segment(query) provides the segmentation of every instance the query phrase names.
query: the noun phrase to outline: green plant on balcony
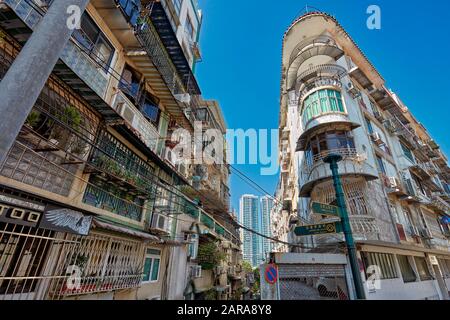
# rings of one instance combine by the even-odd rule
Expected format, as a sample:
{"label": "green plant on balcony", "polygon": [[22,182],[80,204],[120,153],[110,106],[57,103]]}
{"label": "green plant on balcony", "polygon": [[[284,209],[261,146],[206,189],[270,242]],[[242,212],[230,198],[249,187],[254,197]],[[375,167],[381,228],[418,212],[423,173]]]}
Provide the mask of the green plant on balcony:
{"label": "green plant on balcony", "polygon": [[226,254],[221,251],[216,243],[211,241],[212,242],[201,243],[199,245],[197,258],[200,264],[204,270],[211,270],[213,269],[226,259]]}
{"label": "green plant on balcony", "polygon": [[87,144],[85,141],[79,138],[77,138],[74,143],[73,143],[71,148],[71,152],[76,155],[81,156],[86,152]]}
{"label": "green plant on balcony", "polygon": [[66,147],[69,141],[72,134],[65,126],[70,126],[74,131],[79,131],[82,123],[83,119],[79,111],[73,106],[69,105],[64,109],[62,113],[55,114],[55,117],[63,124],[58,124],[53,121],[52,120],[53,128],[50,134],[50,139],[58,140],[58,146],[62,148]]}
{"label": "green plant on balcony", "polygon": [[34,129],[38,123],[40,118],[40,114],[38,111],[32,110],[29,114],[26,120],[25,124],[26,124],[32,128]]}

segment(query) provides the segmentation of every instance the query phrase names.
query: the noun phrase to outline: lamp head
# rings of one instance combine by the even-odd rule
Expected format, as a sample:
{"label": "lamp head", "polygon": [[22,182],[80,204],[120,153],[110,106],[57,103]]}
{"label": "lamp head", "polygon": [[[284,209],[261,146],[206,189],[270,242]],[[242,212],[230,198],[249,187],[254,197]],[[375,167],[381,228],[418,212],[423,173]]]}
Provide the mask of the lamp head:
{"label": "lamp head", "polygon": [[338,162],[342,161],[343,157],[339,154],[330,154],[322,160],[324,161],[324,162],[329,164],[334,162],[338,163]]}

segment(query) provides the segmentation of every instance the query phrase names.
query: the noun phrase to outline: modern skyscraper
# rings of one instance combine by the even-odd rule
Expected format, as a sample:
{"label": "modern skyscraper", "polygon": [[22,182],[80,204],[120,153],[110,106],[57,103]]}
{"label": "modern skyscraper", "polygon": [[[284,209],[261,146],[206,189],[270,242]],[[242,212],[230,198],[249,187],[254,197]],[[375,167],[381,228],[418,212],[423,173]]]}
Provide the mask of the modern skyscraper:
{"label": "modern skyscraper", "polygon": [[[261,232],[261,222],[259,210],[259,198],[254,195],[242,195],[240,201],[240,222],[246,227],[258,232]],[[262,241],[261,237],[247,230],[243,230],[242,234],[243,250],[243,259],[248,262],[254,267],[258,266],[262,261],[263,257],[262,246]]]}
{"label": "modern skyscraper", "polygon": [[[261,204],[261,225],[262,233],[267,236],[269,237],[271,236],[270,223],[270,213],[273,207],[273,198],[269,196],[264,196],[260,198]],[[271,251],[271,243],[269,239],[263,238],[262,241],[263,258],[266,258],[267,256]]]}

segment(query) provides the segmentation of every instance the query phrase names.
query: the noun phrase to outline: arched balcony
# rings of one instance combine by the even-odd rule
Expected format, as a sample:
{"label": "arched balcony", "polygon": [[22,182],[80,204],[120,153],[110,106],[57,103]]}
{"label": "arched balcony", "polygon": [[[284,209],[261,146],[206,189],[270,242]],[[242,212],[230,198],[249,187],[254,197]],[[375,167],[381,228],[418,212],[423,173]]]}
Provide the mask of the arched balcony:
{"label": "arched balcony", "polygon": [[335,41],[331,37],[324,35],[313,37],[306,39],[297,45],[295,49],[291,53],[287,75],[287,88],[293,88],[296,84],[298,72],[303,63],[309,59],[316,56],[326,56],[330,57],[335,60],[339,59],[344,54],[343,50],[339,48]]}
{"label": "arched balcony", "polygon": [[301,170],[301,181],[300,196],[309,197],[315,185],[331,178],[332,174],[328,164],[324,162],[324,158],[332,153],[341,155],[343,159],[339,164],[339,173],[343,176],[360,176],[364,177],[368,180],[374,180],[378,178],[377,170],[371,166],[366,162],[367,156],[358,152],[355,146],[352,133],[345,130],[328,129],[316,134],[308,139],[304,146],[303,150],[305,154]]}

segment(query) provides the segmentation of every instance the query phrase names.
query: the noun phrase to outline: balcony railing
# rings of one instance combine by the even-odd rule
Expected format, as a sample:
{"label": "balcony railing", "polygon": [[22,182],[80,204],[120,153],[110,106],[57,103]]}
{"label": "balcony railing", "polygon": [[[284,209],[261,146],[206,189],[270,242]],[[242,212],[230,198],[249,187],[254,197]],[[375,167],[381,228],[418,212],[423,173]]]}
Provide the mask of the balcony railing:
{"label": "balcony railing", "polygon": [[310,172],[316,165],[323,164],[324,159],[331,154],[336,154],[340,155],[345,159],[357,159],[362,156],[361,155],[360,156],[355,148],[350,148],[346,149],[336,149],[322,152],[313,156],[313,157],[308,159],[304,162],[304,166],[305,172]]}
{"label": "balcony railing", "polygon": [[64,158],[52,151],[48,151],[36,152],[32,146],[16,141],[12,147],[8,152],[6,159],[0,168],[0,174],[5,177],[57,194],[64,196],[68,196],[75,179],[75,174],[78,169],[78,165],[74,164],[67,164]]}
{"label": "balcony railing", "polygon": [[143,210],[143,200],[140,200],[139,204],[132,201],[133,200],[128,201],[123,199],[121,195],[115,195],[111,189],[109,192],[106,190],[106,186],[97,186],[90,182],[87,187],[83,198],[83,202],[94,207],[99,208],[136,221],[141,221]]}
{"label": "balcony railing", "polygon": [[142,46],[149,56],[160,73],[169,89],[174,96],[185,93],[183,82],[180,78],[177,71],[168,54],[158,34],[149,17],[145,17],[147,18],[139,24],[136,29],[136,35]]}
{"label": "balcony railing", "polygon": [[[144,244],[139,241],[124,240],[110,235],[104,235],[95,233],[86,237],[70,236],[71,243],[66,244],[60,250],[56,273],[65,276],[52,281],[49,291],[49,298],[54,299],[60,299],[70,296],[96,293],[135,288],[142,283],[144,256]],[[72,285],[68,285],[71,274],[70,267],[77,266],[81,273],[79,280],[79,284]]]}

